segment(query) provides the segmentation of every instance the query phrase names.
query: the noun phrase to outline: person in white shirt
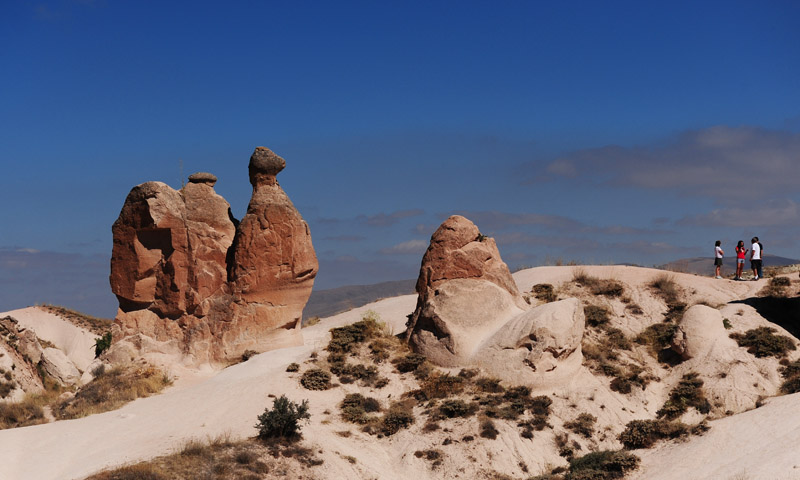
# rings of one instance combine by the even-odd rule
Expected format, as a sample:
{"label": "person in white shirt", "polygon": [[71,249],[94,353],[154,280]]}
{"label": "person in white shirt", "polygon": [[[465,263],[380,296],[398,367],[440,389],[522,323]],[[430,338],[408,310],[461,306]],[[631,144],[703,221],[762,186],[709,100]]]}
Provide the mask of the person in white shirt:
{"label": "person in white shirt", "polygon": [[723,260],[724,252],[721,246],[721,241],[717,240],[715,243],[715,278],[720,279],[722,278],[721,273],[721,268],[723,264]]}
{"label": "person in white shirt", "polygon": [[753,270],[754,280],[759,280],[759,273],[761,269],[762,260],[761,253],[761,246],[758,240],[758,237],[754,237],[751,241],[752,242],[751,249],[750,259],[751,265],[751,269]]}

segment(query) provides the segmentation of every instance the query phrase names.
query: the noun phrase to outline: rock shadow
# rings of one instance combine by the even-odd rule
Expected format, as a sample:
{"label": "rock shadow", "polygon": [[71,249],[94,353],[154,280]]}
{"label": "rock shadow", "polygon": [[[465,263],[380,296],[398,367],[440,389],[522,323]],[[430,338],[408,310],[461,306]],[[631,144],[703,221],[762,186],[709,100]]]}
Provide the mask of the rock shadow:
{"label": "rock shadow", "polygon": [[796,338],[800,340],[800,297],[785,298],[777,297],[752,297],[746,299],[730,302],[733,303],[746,304],[756,309],[759,314],[767,320],[780,326]]}

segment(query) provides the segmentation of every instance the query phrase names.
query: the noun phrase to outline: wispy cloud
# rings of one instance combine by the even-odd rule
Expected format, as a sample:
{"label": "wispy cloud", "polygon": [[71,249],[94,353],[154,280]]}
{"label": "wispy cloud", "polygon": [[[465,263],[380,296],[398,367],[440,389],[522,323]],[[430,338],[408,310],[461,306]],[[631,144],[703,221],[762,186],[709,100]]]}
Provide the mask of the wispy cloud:
{"label": "wispy cloud", "polygon": [[750,228],[759,227],[794,227],[800,224],[800,205],[789,199],[782,199],[768,201],[761,204],[757,203],[746,207],[735,207],[712,210],[708,213],[684,217],[677,221],[678,225],[695,226],[740,227]]}
{"label": "wispy cloud", "polygon": [[726,204],[732,204],[796,193],[800,178],[798,163],[800,156],[800,134],[787,131],[768,130],[763,128],[718,126],[700,130],[688,131],[661,144],[636,147],[609,146],[578,151],[561,157],[549,164],[546,171],[554,177],[579,178],[595,183],[651,189],[667,189],[693,196],[705,196]]}
{"label": "wispy cloud", "polygon": [[500,231],[525,227],[540,227],[544,230],[563,233],[580,234],[625,235],[646,235],[671,233],[663,229],[640,228],[621,225],[594,226],[564,216],[530,213],[512,213],[493,211],[461,211],[456,213],[471,220],[481,229],[487,231]]}
{"label": "wispy cloud", "polygon": [[422,255],[428,246],[428,242],[416,239],[400,243],[390,247],[384,248],[379,250],[379,253],[385,255]]}
{"label": "wispy cloud", "polygon": [[412,209],[408,210],[403,210],[390,213],[379,213],[371,216],[359,215],[356,219],[358,222],[368,226],[377,227],[382,227],[394,225],[403,219],[423,215],[424,211],[420,209]]}

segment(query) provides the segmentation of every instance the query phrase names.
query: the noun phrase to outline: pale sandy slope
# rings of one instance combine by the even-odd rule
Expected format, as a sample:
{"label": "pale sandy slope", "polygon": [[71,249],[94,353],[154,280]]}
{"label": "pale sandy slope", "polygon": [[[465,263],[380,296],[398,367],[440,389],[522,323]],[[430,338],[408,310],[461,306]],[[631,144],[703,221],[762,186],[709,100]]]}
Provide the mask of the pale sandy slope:
{"label": "pale sandy slope", "polygon": [[50,342],[63,351],[76,367],[83,371],[94,359],[94,350],[95,340],[98,336],[56,315],[35,307],[26,308],[0,313],[0,317],[10,316],[16,319],[20,327],[34,331],[39,338]]}
{"label": "pale sandy slope", "polygon": [[[0,479],[78,479],[106,467],[153,457],[180,448],[188,439],[212,437],[225,433],[238,437],[252,436],[257,415],[272,403],[267,394],[285,394],[293,400],[309,399],[313,418],[303,431],[307,443],[323,451],[324,464],[314,470],[319,478],[430,478],[433,474],[423,463],[398,453],[411,450],[422,440],[412,435],[398,434],[383,443],[336,436],[336,418],[325,410],[335,411],[342,392],[314,392],[303,390],[295,378],[284,371],[290,362],[303,363],[312,351],[323,349],[331,327],[359,320],[366,309],[373,309],[398,332],[404,328],[406,317],[414,308],[416,297],[411,295],[385,300],[326,319],[316,326],[304,329],[305,345],[261,354],[242,364],[231,367],[217,374],[182,382],[158,396],[133,402],[119,410],[86,418],[0,432]],[[712,422],[710,432],[685,444],[667,445],[643,453],[643,469],[637,479],[800,479],[796,466],[800,464],[800,394],[774,399],[757,410]],[[752,295],[764,282],[736,282],[676,274],[676,280],[686,288],[703,291],[710,301],[722,303]],[[632,296],[637,297],[635,289],[662,272],[632,267],[584,267],[589,274],[604,277],[616,277],[633,287]],[[515,277],[524,292],[540,281],[556,284],[571,278],[573,269],[569,267],[543,267],[516,273]],[[355,465],[341,459],[346,456],[358,458]]]}
{"label": "pale sandy slope", "polygon": [[[413,310],[417,297],[409,295],[385,300],[335,316],[316,326],[304,329],[305,346],[263,353],[244,363],[230,367],[202,382],[187,382],[160,395],[135,401],[119,410],[85,418],[17,429],[0,431],[0,480],[26,479],[57,480],[78,479],[106,467],[160,455],[181,447],[188,439],[214,437],[228,432],[234,437],[254,436],[256,417],[272,404],[268,394],[285,394],[295,400],[310,399],[312,419],[324,419],[323,410],[328,409],[326,392],[310,392],[302,389],[297,382],[284,372],[290,362],[302,362],[315,349],[320,350],[327,342],[327,330],[333,326],[357,321],[368,308],[372,308],[398,332],[404,328],[407,314]],[[364,459],[359,467],[349,467],[344,471],[333,471],[339,462],[327,462],[318,469],[322,478],[342,478],[358,476],[356,468],[362,468],[376,472],[384,472],[387,464],[378,451],[369,456],[363,454],[362,446],[335,443],[339,437],[326,433],[316,420],[304,430],[307,442],[323,441],[325,450],[337,449],[343,455],[349,454]],[[329,439],[317,439],[316,430],[322,435],[332,435]],[[380,478],[395,478],[388,472]]]}

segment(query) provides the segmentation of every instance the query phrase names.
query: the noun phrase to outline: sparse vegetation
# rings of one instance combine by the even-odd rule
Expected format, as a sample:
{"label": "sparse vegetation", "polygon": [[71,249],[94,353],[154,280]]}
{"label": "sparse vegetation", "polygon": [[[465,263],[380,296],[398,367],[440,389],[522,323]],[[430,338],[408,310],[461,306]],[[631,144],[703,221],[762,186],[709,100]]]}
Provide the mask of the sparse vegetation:
{"label": "sparse vegetation", "polygon": [[159,392],[172,383],[171,379],[162,371],[149,365],[141,366],[117,367],[104,371],[90,382],[79,389],[73,397],[53,407],[53,415],[59,419],[73,419],[117,409],[123,405],[138,398],[149,396]]}
{"label": "sparse vegetation", "polygon": [[326,390],[331,388],[331,375],[328,371],[318,368],[312,368],[303,373],[300,380],[301,385],[308,390]]}
{"label": "sparse vegetation", "polygon": [[703,382],[695,372],[691,372],[683,376],[683,377],[675,388],[670,392],[669,398],[657,413],[658,417],[664,417],[668,419],[674,419],[679,417],[691,407],[697,409],[700,413],[707,414],[712,407],[705,397],[702,388]]}
{"label": "sparse vegetation", "polygon": [[639,458],[629,452],[621,451],[607,451],[601,451],[593,452],[581,457],[576,458],[570,461],[569,471],[563,480],[608,480],[621,479],[628,473],[637,469],[639,464]]}
{"label": "sparse vegetation", "polygon": [[496,439],[499,433],[493,421],[488,418],[484,418],[480,423],[480,436],[484,438],[491,439]]}
{"label": "sparse vegetation", "polygon": [[423,458],[431,463],[431,468],[435,468],[442,464],[444,454],[441,450],[437,449],[429,449],[423,451],[419,450],[414,453],[415,457],[419,458]]}
{"label": "sparse vegetation", "polygon": [[381,423],[381,433],[387,436],[393,435],[402,429],[407,428],[415,422],[413,412],[402,404],[395,404],[384,416]]}
{"label": "sparse vegetation", "polygon": [[340,404],[341,415],[344,420],[352,423],[361,424],[366,424],[378,418],[367,414],[380,411],[380,404],[378,400],[370,397],[365,397],[359,393],[347,394]]}
{"label": "sparse vegetation", "polygon": [[573,282],[588,289],[593,295],[601,295],[609,297],[620,297],[624,292],[624,286],[619,281],[612,279],[601,279],[587,274],[585,270],[581,268],[577,268],[573,270]]}
{"label": "sparse vegetation", "polygon": [[689,433],[689,426],[680,422],[670,421],[663,419],[657,419],[655,420],[634,420],[628,423],[625,429],[618,437],[619,441],[624,445],[626,449],[634,449],[649,448],[661,439],[672,439],[682,437]]}
{"label": "sparse vegetation", "polygon": [[588,305],[584,307],[584,313],[587,323],[591,326],[595,327],[607,324],[610,319],[610,312],[606,307],[595,305]]}
{"label": "sparse vegetation", "polygon": [[594,425],[597,420],[596,417],[588,413],[582,413],[573,420],[565,423],[564,427],[586,438],[590,438],[594,433]]}
{"label": "sparse vegetation", "polygon": [[771,356],[780,358],[786,356],[790,350],[796,350],[796,344],[788,337],[775,334],[776,330],[771,327],[757,327],[759,328],[749,330],[744,333],[734,333],[730,334],[730,338],[735,339],[740,347],[747,347],[748,352],[759,358]]}
{"label": "sparse vegetation", "polygon": [[549,303],[557,300],[557,296],[555,293],[553,285],[549,284],[537,284],[533,286],[531,291],[537,299],[546,303]]}
{"label": "sparse vegetation", "polygon": [[800,360],[795,360],[794,362],[788,363],[787,361],[780,371],[784,381],[780,388],[782,393],[787,394],[797,393],[800,392]]}
{"label": "sparse vegetation", "polygon": [[62,306],[47,304],[37,307],[48,312],[59,316],[67,320],[76,325],[86,329],[99,336],[103,336],[110,331],[113,321],[110,319],[95,317]]}
{"label": "sparse vegetation", "polygon": [[180,452],[143,462],[106,471],[91,476],[86,480],[160,480],[231,479],[254,480],[273,476],[279,472],[282,477],[304,478],[312,472],[308,470],[323,464],[323,460],[315,456],[314,451],[305,447],[279,439],[273,439],[268,441],[251,439],[233,442],[224,436],[207,442],[195,440],[189,441]]}
{"label": "sparse vegetation", "polygon": [[473,403],[468,403],[459,399],[450,399],[443,401],[438,408],[439,415],[450,418],[461,417],[467,417],[475,414],[478,409],[478,405]]}
{"label": "sparse vegetation", "polygon": [[788,295],[787,289],[791,286],[791,280],[787,277],[771,277],[767,285],[759,292],[760,295],[769,297],[784,298]]}
{"label": "sparse vegetation", "polygon": [[250,349],[246,349],[242,354],[241,357],[241,361],[244,362],[248,361],[248,360],[259,353],[254,350]]}
{"label": "sparse vegetation", "polygon": [[635,337],[634,341],[637,343],[650,346],[651,352],[657,357],[665,349],[670,347],[673,338],[678,328],[677,324],[661,322],[651,325]]}
{"label": "sparse vegetation", "polygon": [[95,358],[99,357],[103,353],[110,348],[112,341],[112,336],[111,332],[107,332],[102,336],[94,340],[96,341],[94,346],[95,350]]}
{"label": "sparse vegetation", "polygon": [[681,290],[671,275],[667,274],[660,274],[651,281],[648,285],[654,292],[655,294],[659,296],[668,304],[678,302],[681,296]]}
{"label": "sparse vegetation", "polygon": [[300,365],[296,363],[293,362],[288,365],[286,369],[286,372],[295,372],[299,371],[300,367]]}

